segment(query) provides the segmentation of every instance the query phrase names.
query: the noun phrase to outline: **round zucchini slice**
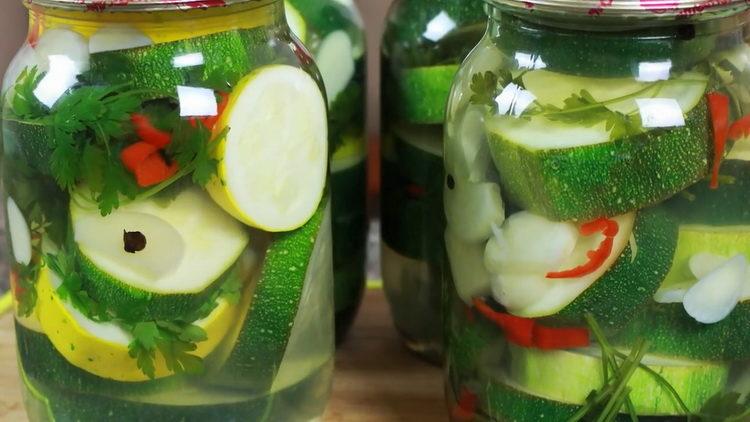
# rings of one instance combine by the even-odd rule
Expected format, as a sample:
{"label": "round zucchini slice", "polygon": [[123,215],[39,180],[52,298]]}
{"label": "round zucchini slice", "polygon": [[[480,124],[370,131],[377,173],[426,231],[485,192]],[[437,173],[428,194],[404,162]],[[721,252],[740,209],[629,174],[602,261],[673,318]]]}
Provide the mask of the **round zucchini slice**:
{"label": "round zucchini slice", "polygon": [[179,193],[174,199],[166,204],[155,198],[126,205],[103,218],[97,209],[83,207],[75,197],[70,204],[72,227],[78,249],[85,289],[93,299],[120,315],[142,318],[173,320],[184,316],[199,307],[220,286],[225,274],[231,269],[249,243],[249,235],[245,227],[220,209],[205,192],[197,188],[188,188]]}

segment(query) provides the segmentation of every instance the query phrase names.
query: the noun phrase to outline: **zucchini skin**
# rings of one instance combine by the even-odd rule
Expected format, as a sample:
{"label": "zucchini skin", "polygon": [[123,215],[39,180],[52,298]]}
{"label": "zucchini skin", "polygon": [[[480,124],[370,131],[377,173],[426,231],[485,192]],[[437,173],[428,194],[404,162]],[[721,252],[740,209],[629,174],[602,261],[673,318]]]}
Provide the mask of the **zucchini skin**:
{"label": "zucchini skin", "polygon": [[629,346],[642,337],[649,342],[649,353],[680,357],[698,360],[741,360],[750,358],[750,336],[744,335],[743,329],[750,327],[750,302],[743,302],[738,305],[726,319],[714,324],[701,324],[690,317],[685,311],[681,303],[669,304],[652,303],[617,335],[612,340],[613,344],[620,346]]}
{"label": "zucchini skin", "polygon": [[636,253],[629,244],[614,265],[598,280],[571,303],[556,314],[539,319],[544,324],[555,326],[587,326],[585,315],[591,313],[605,330],[614,330],[625,326],[639,310],[648,303],[658,289],[671,268],[678,238],[678,225],[663,208],[651,208],[640,211],[636,218],[633,233],[637,247]]}
{"label": "zucchini skin", "polygon": [[732,177],[731,183],[725,182],[720,183],[718,189],[711,189],[708,180],[703,180],[687,189],[684,194],[677,195],[665,204],[681,223],[688,224],[707,224],[719,226],[736,225],[747,225],[750,221],[750,162],[738,160],[727,160],[722,163],[720,174]]}
{"label": "zucchini skin", "polygon": [[638,31],[602,32],[583,31],[547,26],[509,14],[502,14],[497,44],[498,48],[510,57],[515,57],[516,53],[526,53],[543,59],[547,68],[558,72],[591,77],[628,77],[639,75],[639,64],[643,62],[671,62],[673,71],[685,70],[702,61],[712,53],[715,45],[715,37],[690,35],[692,29],[689,25],[677,26],[666,29],[646,29]]}
{"label": "zucchini skin", "polygon": [[314,216],[302,227],[291,232],[279,233],[267,248],[260,275],[255,288],[244,293],[252,295],[247,311],[237,323],[241,325],[237,337],[232,340],[232,349],[216,373],[209,376],[212,385],[246,388],[251,388],[255,391],[264,392],[270,387],[281,365],[301,300],[310,261],[318,238],[325,234],[321,229],[329,200],[327,193]]}
{"label": "zucchini skin", "polygon": [[[412,145],[392,131],[393,142],[395,150],[395,159],[384,156],[382,162],[383,193],[382,204],[382,236],[385,243],[400,254],[414,259],[438,262],[443,259],[443,231],[446,223],[443,208],[444,170],[442,157],[432,154]],[[410,185],[416,185],[424,190],[423,195],[413,195],[407,190]],[[435,136],[442,136],[442,131],[435,131]]]}
{"label": "zucchini skin", "polygon": [[[189,39],[131,49],[98,53],[91,55],[90,63],[92,83],[108,85],[127,85],[134,89],[155,90],[151,97],[156,98],[174,94],[178,85],[198,86],[226,91],[251,70],[251,59],[249,51],[253,46],[251,41],[256,38],[249,30],[233,30]],[[176,57],[199,52],[203,59],[203,65],[181,68],[174,67],[173,61]]]}
{"label": "zucchini skin", "polygon": [[507,141],[496,134],[490,134],[490,150],[507,198],[518,206],[556,221],[587,221],[603,216],[621,215],[659,203],[702,179],[708,172],[710,148],[710,125],[705,99],[687,114],[686,127],[664,130],[654,130],[636,136],[599,144],[572,148],[531,151],[519,145]]}
{"label": "zucchini skin", "polygon": [[393,105],[397,116],[407,122],[417,124],[442,124],[445,119],[447,104],[454,78],[458,70],[458,65],[445,65],[428,67],[412,68],[401,71],[400,76],[392,83],[397,90],[397,97],[400,101],[394,101]]}
{"label": "zucchini skin", "polygon": [[204,290],[196,293],[184,294],[159,294],[146,291],[127,285],[99,269],[89,259],[79,252],[77,255],[79,264],[82,270],[82,281],[83,289],[89,294],[91,298],[115,312],[118,316],[138,320],[191,320],[192,314],[208,300],[213,299],[215,292],[220,288],[227,277],[235,268],[238,264],[234,264]]}
{"label": "zucchini skin", "polygon": [[[519,422],[564,421],[569,419],[580,409],[579,405],[564,403],[529,394],[497,380],[491,380],[486,383],[480,403],[480,406],[493,421]],[[674,422],[686,420],[686,418],[677,416],[639,416],[639,420],[645,422]],[[628,414],[621,414],[616,417],[615,422],[626,422],[632,420]]]}
{"label": "zucchini skin", "polygon": [[48,388],[86,393],[119,395],[124,394],[141,394],[173,386],[179,388],[177,377],[171,377],[159,380],[142,382],[120,382],[99,377],[72,365],[61,355],[57,351],[54,346],[44,334],[32,331],[16,322],[15,328],[19,362],[24,368],[26,374]]}

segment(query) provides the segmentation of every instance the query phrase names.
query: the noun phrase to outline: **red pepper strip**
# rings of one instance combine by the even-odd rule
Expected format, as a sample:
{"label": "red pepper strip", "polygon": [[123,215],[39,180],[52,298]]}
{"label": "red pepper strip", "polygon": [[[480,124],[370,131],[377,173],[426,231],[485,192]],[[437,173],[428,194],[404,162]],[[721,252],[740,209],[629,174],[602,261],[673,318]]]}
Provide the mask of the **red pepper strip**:
{"label": "red pepper strip", "polygon": [[572,269],[547,273],[546,278],[557,279],[576,278],[591,274],[599,269],[606,261],[611,254],[614,243],[614,238],[619,231],[619,227],[616,221],[605,218],[601,218],[582,225],[579,232],[584,236],[590,236],[600,231],[605,237],[597,249],[587,252],[588,261],[581,265]]}
{"label": "red pepper strip", "polygon": [[210,130],[214,129],[219,119],[228,106],[229,100],[229,95],[225,93],[221,93],[217,94],[221,97],[221,101],[219,102],[217,110],[218,110],[217,115],[213,116],[203,117],[198,118],[192,117],[188,119],[189,122],[192,127],[197,127],[197,123],[198,121],[202,122],[205,127]]}
{"label": "red pepper strip", "polygon": [[713,126],[714,144],[714,156],[710,186],[711,190],[719,188],[719,173],[722,162],[729,130],[729,107],[730,101],[729,97],[721,93],[716,92],[712,92],[707,95],[709,109]]}
{"label": "red pepper strip", "polygon": [[141,141],[131,145],[122,150],[121,155],[121,159],[126,169],[133,173],[135,172],[139,165],[145,161],[150,156],[158,152],[158,148],[149,143]]}
{"label": "red pepper strip", "polygon": [[746,115],[733,123],[729,129],[729,133],[728,135],[729,139],[736,141],[744,139],[750,137],[750,115]]}
{"label": "red pepper strip", "polygon": [[552,328],[536,324],[534,327],[534,332],[535,346],[540,349],[545,350],[556,350],[583,347],[586,347],[590,345],[589,331],[584,328]]}
{"label": "red pepper strip", "polygon": [[135,131],[140,140],[150,144],[157,148],[161,149],[164,148],[170,144],[172,138],[171,134],[158,129],[152,124],[148,116],[136,113],[131,115],[131,121],[134,125]]}
{"label": "red pepper strip", "polygon": [[511,315],[494,310],[481,299],[477,298],[472,301],[477,310],[488,319],[500,327],[505,333],[507,340],[522,347],[534,347],[546,350],[585,347],[590,344],[588,330],[584,328],[553,328],[540,325],[535,320]]}
{"label": "red pepper strip", "polygon": [[533,320],[495,311],[481,299],[477,298],[472,301],[477,310],[488,319],[504,330],[508,340],[516,344],[526,347],[531,347],[534,345],[533,334],[534,321]]}
{"label": "red pepper strip", "polygon": [[457,400],[456,404],[451,413],[453,420],[463,422],[469,422],[474,420],[476,415],[476,410],[478,402],[478,396],[466,387],[462,387]]}
{"label": "red pepper strip", "polygon": [[178,169],[177,163],[175,163],[168,165],[163,157],[158,153],[154,153],[146,158],[146,159],[137,166],[134,173],[137,184],[141,187],[147,187],[155,185],[168,179],[176,173]]}
{"label": "red pepper strip", "polygon": [[19,277],[17,272],[11,269],[9,280],[10,288],[13,293],[16,300],[19,300],[26,291],[20,284],[18,281]]}

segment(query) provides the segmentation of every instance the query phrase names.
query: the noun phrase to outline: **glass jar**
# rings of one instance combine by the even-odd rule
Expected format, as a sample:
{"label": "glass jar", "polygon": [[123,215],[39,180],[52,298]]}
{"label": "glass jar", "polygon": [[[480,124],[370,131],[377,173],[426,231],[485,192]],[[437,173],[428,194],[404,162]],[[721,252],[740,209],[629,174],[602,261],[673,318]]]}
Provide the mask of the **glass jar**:
{"label": "glass jar", "polygon": [[749,386],[750,250],[750,143],[750,54],[747,4],[743,1],[608,2],[549,0],[488,0],[490,23],[487,33],[459,71],[448,106],[445,143],[446,249],[451,272],[446,271],[446,290],[450,295],[447,388],[453,420],[529,421],[606,420],[749,420],[750,407],[744,402]]}
{"label": "glass jar", "polygon": [[381,172],[382,270],[384,287],[396,326],[408,347],[433,362],[439,362],[442,354],[442,336],[440,320],[441,296],[440,282],[443,257],[442,176],[442,134],[445,110],[451,83],[461,61],[480,38],[486,27],[484,14],[480,3],[461,0],[396,0],[389,13],[382,46],[382,93],[383,99]]}
{"label": "glass jar", "polygon": [[27,3],[31,19],[29,37],[6,73],[3,109],[3,177],[10,242],[19,363],[30,419],[97,421],[115,416],[121,420],[212,420],[307,421],[322,415],[330,388],[334,344],[331,223],[328,189],[328,139],[323,82],[310,56],[288,29],[281,0],[99,2],[74,0],[36,0]]}
{"label": "glass jar", "polygon": [[366,206],[367,172],[365,125],[366,63],[366,49],[363,23],[356,5],[352,0],[287,0],[287,18],[293,31],[310,50],[321,73],[326,88],[329,107],[329,136],[332,150],[331,169],[331,184],[334,278],[334,295],[337,343],[343,340],[355,317],[361,301],[365,283],[366,240],[368,223]]}

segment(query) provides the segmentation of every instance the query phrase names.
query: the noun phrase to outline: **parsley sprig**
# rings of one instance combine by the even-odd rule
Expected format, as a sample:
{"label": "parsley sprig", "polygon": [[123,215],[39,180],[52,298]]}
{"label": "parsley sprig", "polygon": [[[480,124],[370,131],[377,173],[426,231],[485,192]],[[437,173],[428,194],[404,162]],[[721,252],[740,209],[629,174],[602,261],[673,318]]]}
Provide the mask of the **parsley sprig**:
{"label": "parsley sprig", "polygon": [[[543,116],[550,120],[587,127],[591,127],[605,122],[605,128],[613,140],[637,134],[643,131],[639,114],[635,112],[627,114],[612,110],[606,106],[637,97],[650,92],[659,92],[661,81],[647,86],[636,92],[601,102],[597,101],[588,90],[583,89],[579,92],[573,93],[564,100],[562,107],[549,104],[536,103],[534,107],[530,107],[522,117]],[[470,87],[473,93],[470,100],[473,104],[487,106],[494,110],[497,106],[496,99],[500,92],[511,83],[524,89],[523,73],[514,77],[512,73],[506,70],[501,70],[497,72],[480,72],[473,75]]]}
{"label": "parsley sprig", "polygon": [[155,378],[155,362],[160,356],[164,361],[168,370],[175,373],[197,374],[203,372],[203,362],[201,358],[191,353],[197,349],[197,344],[207,340],[207,333],[193,322],[208,316],[218,305],[217,301],[222,298],[233,304],[238,304],[242,284],[239,269],[235,267],[225,275],[221,286],[196,310],[175,320],[138,320],[128,315],[117,314],[113,309],[109,309],[90,296],[85,289],[76,248],[71,234],[66,246],[56,254],[46,254],[45,261],[50,269],[62,277],[62,282],[56,291],[60,298],[69,303],[91,320],[102,322],[110,322],[118,325],[132,335],[133,339],[128,347],[130,356],[135,359],[139,369],[150,378]]}
{"label": "parsley sprig", "polygon": [[[53,177],[61,189],[70,192],[80,183],[85,183],[91,194],[89,200],[96,203],[102,215],[107,215],[125,203],[145,199],[161,191],[186,175],[191,174],[193,182],[203,187],[216,175],[218,162],[213,156],[218,140],[226,135],[227,130],[216,136],[199,121],[192,124],[164,110],[173,98],[165,97],[155,103],[147,101],[154,92],[142,90],[133,90],[126,85],[104,87],[100,86],[76,85],[50,108],[44,107],[32,93],[44,75],[35,68],[30,68],[21,73],[8,100],[10,107],[4,118],[24,124],[44,127],[47,133],[46,141],[51,152],[49,166]],[[173,140],[166,152],[180,164],[180,171],[170,179],[154,187],[143,189],[137,186],[134,178],[124,167],[120,158],[120,151],[136,139],[130,118],[135,112],[148,113],[149,109],[155,110],[172,126]]]}

